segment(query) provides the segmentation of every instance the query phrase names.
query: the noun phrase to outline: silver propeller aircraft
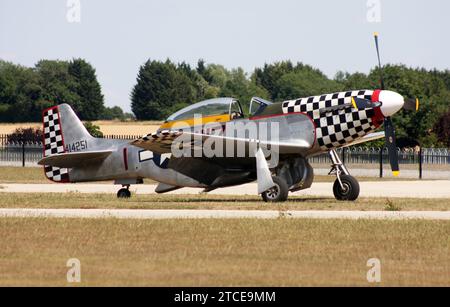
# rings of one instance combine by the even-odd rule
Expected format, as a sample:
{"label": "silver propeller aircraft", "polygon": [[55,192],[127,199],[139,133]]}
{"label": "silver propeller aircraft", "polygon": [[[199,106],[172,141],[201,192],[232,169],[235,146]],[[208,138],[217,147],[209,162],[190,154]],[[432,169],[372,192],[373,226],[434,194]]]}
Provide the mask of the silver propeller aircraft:
{"label": "silver propeller aircraft", "polygon": [[[250,115],[245,117],[239,102],[232,98],[216,98],[193,104],[171,115],[157,131],[134,141],[101,139],[90,136],[69,105],[63,104],[43,111],[44,133],[44,158],[38,163],[44,165],[46,177],[57,182],[78,182],[112,180],[123,186],[117,193],[117,197],[130,197],[129,185],[142,183],[145,177],[160,182],[155,191],[162,193],[185,187],[203,188],[207,192],[218,188],[242,184],[257,180],[259,193],[265,201],[286,201],[288,193],[310,188],[314,178],[313,168],[308,162],[309,157],[328,152],[332,163],[330,174],[337,177],[332,189],[337,200],[356,200],[359,195],[359,184],[343,164],[336,152],[336,148],[350,146],[385,137],[394,176],[399,174],[398,155],[395,140],[395,131],[390,117],[402,109],[418,111],[418,99],[405,99],[398,93],[384,89],[383,77],[378,45],[378,35],[375,39],[381,77],[381,90],[355,90],[308,97],[276,103],[255,97],[250,101]],[[209,155],[202,151],[196,156],[195,151],[203,148],[207,143],[232,155]],[[247,133],[242,127],[255,127],[256,134]],[[277,133],[267,133],[268,128],[277,127]],[[182,156],[173,154],[176,149],[184,151]],[[269,165],[267,157],[276,158],[274,163]],[[384,123],[384,132],[374,132]],[[239,147],[243,148],[242,155],[235,154]],[[194,114],[202,114],[200,119]]]}

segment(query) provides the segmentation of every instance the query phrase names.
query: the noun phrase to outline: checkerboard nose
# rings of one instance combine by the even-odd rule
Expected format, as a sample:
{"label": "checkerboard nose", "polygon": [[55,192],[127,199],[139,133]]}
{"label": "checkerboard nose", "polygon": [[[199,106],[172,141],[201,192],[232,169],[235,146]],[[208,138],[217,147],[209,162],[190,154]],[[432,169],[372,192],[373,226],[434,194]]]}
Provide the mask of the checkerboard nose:
{"label": "checkerboard nose", "polygon": [[379,96],[379,100],[382,104],[381,109],[381,111],[385,117],[389,117],[393,115],[400,110],[401,110],[404,104],[404,97],[397,93],[392,91],[382,90]]}

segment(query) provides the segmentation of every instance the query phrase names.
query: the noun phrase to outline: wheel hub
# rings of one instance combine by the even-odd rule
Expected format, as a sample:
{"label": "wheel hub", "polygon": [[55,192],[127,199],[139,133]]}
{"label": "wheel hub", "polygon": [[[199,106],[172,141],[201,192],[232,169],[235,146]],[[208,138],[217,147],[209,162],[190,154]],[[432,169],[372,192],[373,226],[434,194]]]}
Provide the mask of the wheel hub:
{"label": "wheel hub", "polygon": [[276,183],[275,186],[269,189],[266,193],[267,198],[270,199],[276,199],[280,192],[280,188]]}
{"label": "wheel hub", "polygon": [[348,183],[347,182],[343,182],[345,183],[342,183],[341,193],[344,195],[347,195],[349,192],[351,188],[350,187]]}

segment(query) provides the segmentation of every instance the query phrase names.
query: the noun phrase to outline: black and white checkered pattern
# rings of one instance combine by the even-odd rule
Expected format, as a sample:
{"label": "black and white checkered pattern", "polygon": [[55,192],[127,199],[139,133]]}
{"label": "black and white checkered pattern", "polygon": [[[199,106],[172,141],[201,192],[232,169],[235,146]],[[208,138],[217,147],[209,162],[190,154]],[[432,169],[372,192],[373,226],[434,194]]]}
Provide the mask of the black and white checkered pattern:
{"label": "black and white checkered pattern", "polygon": [[[44,111],[43,115],[44,135],[44,157],[51,155],[60,154],[65,152],[60,116],[58,111],[58,107],[54,107]],[[69,181],[69,176],[67,168],[63,168],[48,166],[44,166],[45,173],[48,179],[57,182],[65,182]]]}
{"label": "black and white checkered pattern", "polygon": [[145,135],[136,141],[145,142],[150,142],[163,143],[167,141],[171,142],[174,139],[182,134],[182,131],[173,131],[167,129],[163,130],[162,130]]}
{"label": "black and white checkered pattern", "polygon": [[321,114],[320,110],[335,106],[351,103],[351,97],[356,97],[371,100],[373,90],[363,90],[361,91],[354,91],[342,92],[318,96],[314,96],[295,100],[287,101],[283,103],[283,113],[307,113],[313,120],[316,127],[316,138],[319,145],[324,150],[338,147],[351,142],[359,138],[372,131],[376,128],[372,122],[372,117],[375,115],[373,109],[359,110],[352,108],[347,108],[340,110],[336,110]]}
{"label": "black and white checkered pattern", "polygon": [[62,135],[62,131],[60,123],[58,110],[56,106],[55,108],[46,110],[45,109],[43,118],[44,128],[44,141],[45,149],[44,156],[48,156],[54,154],[62,153],[65,152],[63,140]]}

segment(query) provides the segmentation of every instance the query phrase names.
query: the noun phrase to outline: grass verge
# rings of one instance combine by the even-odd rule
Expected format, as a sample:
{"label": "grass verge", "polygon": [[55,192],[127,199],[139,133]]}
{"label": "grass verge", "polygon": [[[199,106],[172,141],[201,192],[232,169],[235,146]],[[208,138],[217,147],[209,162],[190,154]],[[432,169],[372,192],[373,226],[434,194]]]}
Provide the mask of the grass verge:
{"label": "grass verge", "polygon": [[191,195],[176,195],[172,194],[158,195],[134,195],[129,199],[117,199],[116,195],[104,194],[62,193],[2,193],[0,188],[0,208],[7,208],[110,208],[145,209],[231,209],[238,210],[242,209],[249,210],[335,210],[390,210],[394,209],[403,211],[420,210],[429,210],[446,211],[450,210],[450,199],[423,199],[401,198],[390,199],[382,198],[360,198],[354,202],[343,202],[337,201],[333,198],[307,197],[291,197],[283,204],[264,203],[259,196],[209,195],[205,194]]}
{"label": "grass verge", "polygon": [[0,222],[1,233],[0,242],[0,285],[67,285],[66,276],[67,270],[66,263],[69,258],[78,258],[81,262],[81,286],[112,285],[163,286],[260,286],[371,285],[366,280],[368,258],[378,258],[381,262],[381,286],[397,285],[401,286],[450,285],[450,236],[450,223],[441,221],[314,220],[300,219],[252,220],[157,220],[2,218]]}
{"label": "grass verge", "polygon": [[[18,167],[10,166],[0,167],[0,184],[3,183],[53,183],[46,178],[42,167]],[[402,178],[390,178],[362,177],[357,177],[360,182],[367,181],[410,181],[416,179]],[[330,176],[316,175],[314,181],[317,182],[334,182],[336,178],[334,176]],[[146,184],[155,184],[155,181],[149,179],[145,179],[144,182]],[[99,183],[111,184],[113,181],[104,181]]]}

